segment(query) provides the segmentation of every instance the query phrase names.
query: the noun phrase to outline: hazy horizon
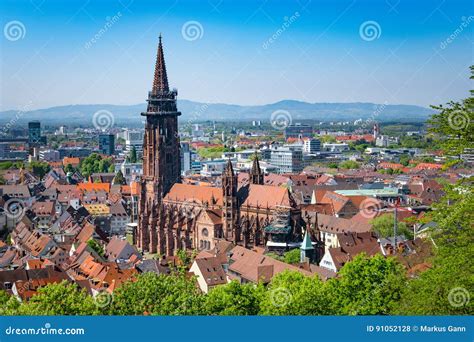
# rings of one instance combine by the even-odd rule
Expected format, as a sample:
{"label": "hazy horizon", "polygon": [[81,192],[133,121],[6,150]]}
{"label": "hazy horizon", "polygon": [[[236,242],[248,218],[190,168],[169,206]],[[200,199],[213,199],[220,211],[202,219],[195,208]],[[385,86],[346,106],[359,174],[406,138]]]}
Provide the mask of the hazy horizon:
{"label": "hazy horizon", "polygon": [[464,98],[469,94],[469,66],[472,62],[473,15],[470,1],[458,1],[455,5],[439,1],[384,1],[376,3],[369,1],[253,1],[230,2],[167,1],[159,2],[131,0],[92,2],[73,0],[65,3],[58,0],[38,2],[5,0],[0,4],[3,32],[0,49],[1,58],[0,111],[23,109],[27,104],[31,110],[79,104],[133,105],[144,102],[151,87],[158,35],[162,33],[170,86],[179,88],[179,98],[197,102],[234,104],[244,106],[269,104],[288,99],[312,103],[378,103],[416,105],[426,107]]}

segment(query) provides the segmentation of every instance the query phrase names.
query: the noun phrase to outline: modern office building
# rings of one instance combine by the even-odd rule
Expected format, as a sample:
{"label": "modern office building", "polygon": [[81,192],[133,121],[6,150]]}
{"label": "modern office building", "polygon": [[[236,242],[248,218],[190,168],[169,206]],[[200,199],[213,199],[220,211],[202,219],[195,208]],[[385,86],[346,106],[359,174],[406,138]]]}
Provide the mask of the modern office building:
{"label": "modern office building", "polygon": [[298,173],[302,171],[304,167],[303,160],[303,153],[302,149],[289,146],[284,147],[280,147],[272,150],[271,155],[270,163],[278,168],[278,173]]}
{"label": "modern office building", "polygon": [[285,139],[292,138],[301,138],[299,139],[308,138],[312,138],[313,136],[313,130],[312,126],[305,124],[296,123],[295,125],[290,125],[284,129],[284,135]]}
{"label": "modern office building", "polygon": [[41,136],[41,123],[38,121],[32,121],[28,123],[28,143],[30,147],[30,148],[37,147],[41,145],[46,143],[46,137]]}
{"label": "modern office building", "polygon": [[180,143],[181,147],[180,149],[181,165],[181,173],[184,175],[190,172],[191,170],[191,153],[190,149],[189,144],[188,142],[182,142]]}
{"label": "modern office building", "polygon": [[345,143],[326,143],[324,144],[323,145],[323,150],[328,152],[337,153],[343,153],[341,152],[349,151],[350,149],[349,145]]}
{"label": "modern office building", "polygon": [[127,154],[128,152],[129,154],[134,146],[137,153],[137,157],[140,159],[143,154],[143,144],[144,132],[142,131],[137,131],[127,130],[125,134],[125,147]]}
{"label": "modern office building", "polygon": [[90,148],[78,147],[64,147],[58,149],[60,155],[60,159],[62,159],[65,157],[73,157],[84,158],[88,156],[93,152]]}
{"label": "modern office building", "polygon": [[51,149],[40,149],[39,154],[39,160],[51,162],[60,161],[60,155],[59,151]]}
{"label": "modern office building", "polygon": [[115,152],[115,138],[113,134],[100,134],[99,137],[99,150],[101,154],[108,155],[113,155]]}
{"label": "modern office building", "polygon": [[319,152],[321,149],[321,145],[320,140],[316,139],[308,138],[309,139],[305,139],[303,145],[303,152],[307,154],[313,154]]}

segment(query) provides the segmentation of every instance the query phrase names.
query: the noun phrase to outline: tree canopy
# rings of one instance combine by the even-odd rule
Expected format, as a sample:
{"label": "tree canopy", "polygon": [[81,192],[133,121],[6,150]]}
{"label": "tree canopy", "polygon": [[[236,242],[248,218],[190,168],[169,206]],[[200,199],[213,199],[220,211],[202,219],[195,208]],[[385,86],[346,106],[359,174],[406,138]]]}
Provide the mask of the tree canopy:
{"label": "tree canopy", "polygon": [[[440,145],[444,152],[449,155],[458,156],[463,153],[465,148],[474,148],[474,127],[472,123],[474,120],[474,90],[471,90],[471,96],[461,101],[457,102],[451,101],[445,105],[431,106],[440,112],[433,115],[428,122],[430,127],[429,131],[437,136]],[[474,79],[474,66],[471,66],[471,79]]]}
{"label": "tree canopy", "polygon": [[87,178],[94,173],[114,172],[114,166],[111,158],[102,158],[98,153],[93,153],[81,161],[79,169],[82,175]]}
{"label": "tree canopy", "polygon": [[[372,229],[379,237],[383,237],[385,238],[389,237],[393,237],[394,233],[394,214],[388,213],[389,214],[384,214],[377,217],[371,220],[372,225]],[[413,233],[411,229],[403,222],[397,222],[397,235],[404,235],[406,238],[411,239],[413,238]]]}

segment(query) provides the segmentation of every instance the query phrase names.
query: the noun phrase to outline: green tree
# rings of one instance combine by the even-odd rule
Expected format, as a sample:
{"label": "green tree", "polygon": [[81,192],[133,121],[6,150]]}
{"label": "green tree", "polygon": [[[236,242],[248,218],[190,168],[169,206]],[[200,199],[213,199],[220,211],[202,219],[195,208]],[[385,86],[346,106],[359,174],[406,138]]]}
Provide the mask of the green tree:
{"label": "green tree", "polygon": [[50,165],[45,162],[33,161],[27,165],[27,169],[31,171],[34,175],[38,176],[41,180],[50,170]]}
{"label": "green tree", "polygon": [[339,277],[328,281],[326,285],[332,299],[330,302],[332,306],[332,310],[337,314],[348,315],[385,315],[390,313],[400,300],[401,294],[406,282],[403,267],[393,258],[386,258],[379,254],[372,257],[368,257],[364,254],[359,254],[350,262],[343,266],[339,273]]}
{"label": "green tree", "polygon": [[99,310],[92,297],[88,295],[85,290],[78,290],[77,284],[71,284],[66,281],[62,281],[64,282],[49,284],[38,289],[38,294],[34,296],[27,302],[22,303],[18,308],[17,313],[20,315],[91,315],[98,314]]}
{"label": "green tree", "polygon": [[13,296],[9,295],[6,291],[2,290],[0,290],[0,315],[4,316],[5,315],[17,315],[18,313],[18,309],[20,305],[20,302]]}
{"label": "green tree", "polygon": [[337,141],[335,137],[331,135],[322,135],[324,136],[320,136],[320,138],[321,144],[328,143],[336,143]]}
{"label": "green tree", "polygon": [[340,168],[345,169],[358,169],[360,167],[359,163],[349,160],[348,160],[341,162],[339,165]]}
{"label": "green tree", "polygon": [[137,280],[124,283],[121,287],[114,291],[114,300],[107,308],[107,313],[115,315],[141,315],[145,314],[160,315],[196,315],[203,313],[203,306],[204,296],[196,285],[195,279],[187,277],[185,273],[180,273],[176,272],[170,275],[157,275],[154,273],[148,272],[138,276]]}
{"label": "green tree", "polygon": [[[389,237],[393,237],[394,229],[394,214],[384,214],[377,217],[371,220],[372,225],[372,229],[379,237],[383,237],[385,238]],[[411,229],[403,222],[397,222],[397,235],[404,235],[406,238],[411,239],[413,238],[413,233]]]}
{"label": "green tree", "polygon": [[405,165],[403,166],[408,166],[411,159],[410,155],[406,154],[402,154],[399,159],[400,164]]}
{"label": "green tree", "polygon": [[474,199],[472,179],[465,179],[454,185],[447,185],[445,189],[445,195],[443,199],[434,205],[434,209],[432,213],[432,218],[438,225],[437,229],[432,231],[431,236],[435,245],[435,255],[431,263],[431,268],[420,274],[420,276],[409,282],[403,294],[399,309],[394,313],[401,314],[424,315],[461,315],[474,313],[474,305],[471,297],[474,292],[474,268],[472,262],[474,258],[474,236],[473,232],[474,212]]}
{"label": "green tree", "polygon": [[204,305],[205,313],[208,315],[257,315],[259,311],[260,294],[264,291],[263,285],[256,286],[252,284],[240,284],[236,281],[232,281],[231,283],[219,286],[211,290],[205,299]]}
{"label": "green tree", "polygon": [[98,243],[95,239],[92,238],[87,241],[87,245],[91,248],[99,255],[102,257],[104,256],[104,249],[102,245]]}
{"label": "green tree", "polygon": [[284,262],[284,257],[274,252],[269,252],[265,254],[267,255],[267,256],[274,259]]}
{"label": "green tree", "polygon": [[213,158],[220,158],[225,150],[224,146],[217,146],[219,147],[215,147],[201,148],[197,151],[200,157],[204,159]]}
{"label": "green tree", "polygon": [[137,152],[135,146],[132,146],[130,153],[129,159],[130,161],[130,163],[137,163]]}
{"label": "green tree", "polygon": [[83,176],[87,178],[92,174],[95,173],[110,172],[114,172],[114,166],[111,158],[102,158],[98,153],[92,153],[91,155],[81,161],[80,166],[80,171]]}
{"label": "green tree", "polygon": [[[433,115],[428,122],[429,126],[429,131],[437,136],[439,144],[445,153],[449,155],[459,156],[463,152],[465,148],[470,148],[474,147],[474,125],[471,123],[474,122],[474,90],[471,90],[471,96],[459,102],[451,101],[445,105],[431,106],[440,112]],[[474,79],[474,66],[471,66],[471,79]]]}
{"label": "green tree", "polygon": [[126,181],[123,174],[121,170],[118,170],[113,180],[113,184],[125,185],[126,183]]}
{"label": "green tree", "polygon": [[64,170],[66,173],[70,172],[74,172],[74,168],[73,167],[69,162],[64,169]]}
{"label": "green tree", "polygon": [[333,313],[330,303],[330,296],[328,296],[325,285],[316,275],[311,277],[302,274],[294,271],[284,271],[273,278],[266,291],[261,295],[260,308],[260,314],[267,315],[327,315]]}
{"label": "green tree", "polygon": [[298,264],[300,261],[300,249],[298,248],[296,248],[284,253],[284,262],[290,264]]}

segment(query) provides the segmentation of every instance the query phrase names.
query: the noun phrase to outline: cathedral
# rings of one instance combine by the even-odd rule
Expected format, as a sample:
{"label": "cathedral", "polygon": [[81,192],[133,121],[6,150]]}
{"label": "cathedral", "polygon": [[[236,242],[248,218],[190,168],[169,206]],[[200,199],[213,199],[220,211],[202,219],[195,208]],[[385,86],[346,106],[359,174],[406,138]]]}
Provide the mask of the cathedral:
{"label": "cathedral", "polygon": [[181,183],[180,156],[180,142],[178,132],[178,118],[181,114],[177,108],[177,90],[169,88],[161,35],[160,35],[152,89],[148,95],[147,111],[141,114],[146,118],[143,146],[143,173],[139,185],[139,214],[136,235],[136,244],[142,251],[168,256],[175,255],[178,250],[211,250],[219,240],[225,240],[248,248],[263,247],[269,250],[285,250],[292,242],[301,240],[303,221],[299,210],[288,189],[264,184],[264,176],[256,153],[247,184],[239,184],[237,175],[229,159],[221,178],[221,187],[214,187],[185,184]]}

